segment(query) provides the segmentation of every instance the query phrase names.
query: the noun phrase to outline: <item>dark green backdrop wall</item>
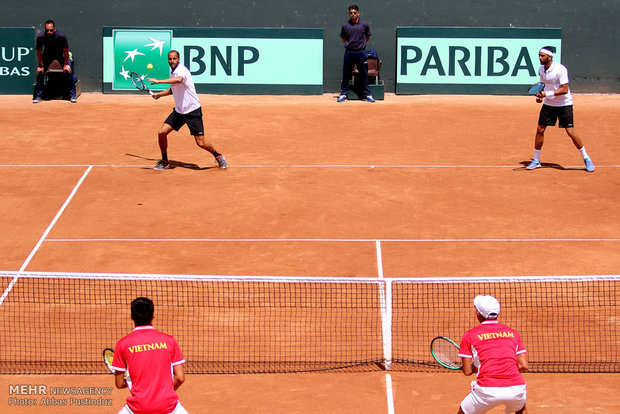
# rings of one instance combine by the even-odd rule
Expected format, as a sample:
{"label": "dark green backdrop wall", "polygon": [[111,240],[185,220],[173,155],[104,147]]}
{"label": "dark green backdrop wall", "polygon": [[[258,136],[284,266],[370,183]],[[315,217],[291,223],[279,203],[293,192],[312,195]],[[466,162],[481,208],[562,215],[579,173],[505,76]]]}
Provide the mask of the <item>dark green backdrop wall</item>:
{"label": "dark green backdrop wall", "polygon": [[[348,1],[318,0],[302,2],[275,0],[175,0],[124,1],[62,0],[30,0],[25,2],[5,2],[2,6],[3,12],[0,16],[0,27],[14,27],[34,26],[38,32],[48,18],[55,19],[58,29],[66,33],[76,58],[78,76],[85,91],[100,91],[102,80],[102,26],[246,27],[324,28],[324,89],[327,93],[339,90],[343,50],[339,37],[340,27],[347,18]],[[369,46],[377,49],[384,63],[382,73],[387,92],[394,92],[395,64],[395,26],[532,27],[561,27],[563,35],[563,63],[568,67],[573,92],[620,93],[620,46],[618,40],[620,9],[620,0],[548,0],[544,1],[524,0],[436,0],[432,1],[410,0],[358,1],[363,18],[369,22],[373,33]]]}

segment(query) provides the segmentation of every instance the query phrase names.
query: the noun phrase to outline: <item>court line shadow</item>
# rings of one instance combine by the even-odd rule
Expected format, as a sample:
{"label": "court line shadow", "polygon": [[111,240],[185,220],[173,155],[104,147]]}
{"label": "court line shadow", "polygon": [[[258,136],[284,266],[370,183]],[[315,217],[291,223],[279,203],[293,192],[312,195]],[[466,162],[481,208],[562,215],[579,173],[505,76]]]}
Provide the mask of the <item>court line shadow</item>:
{"label": "court line shadow", "polygon": [[[201,167],[196,164],[173,160],[169,160],[171,168],[184,168],[194,170],[206,170],[216,168],[215,166],[211,166]],[[126,153],[125,155],[132,157],[138,158],[143,160],[156,162],[160,159],[157,159],[145,157],[138,155]],[[150,169],[152,168],[145,167],[142,169]]]}
{"label": "court line shadow", "polygon": [[[555,163],[551,163],[541,162],[541,168],[548,168],[566,171],[574,171],[585,170],[585,166],[584,168],[574,167],[563,167],[562,165]],[[527,160],[529,161],[523,161],[519,162],[523,167],[513,169],[516,171],[526,171],[525,168],[526,167],[530,164],[531,160]]]}

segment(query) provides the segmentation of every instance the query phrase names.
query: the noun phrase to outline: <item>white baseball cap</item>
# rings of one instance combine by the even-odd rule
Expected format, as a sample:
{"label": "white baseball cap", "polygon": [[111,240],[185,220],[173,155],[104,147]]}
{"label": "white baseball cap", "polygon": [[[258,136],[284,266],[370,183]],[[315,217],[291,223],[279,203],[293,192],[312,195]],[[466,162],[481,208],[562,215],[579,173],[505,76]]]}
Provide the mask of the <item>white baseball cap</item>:
{"label": "white baseball cap", "polygon": [[500,305],[498,301],[495,297],[488,295],[480,295],[475,297],[473,302],[475,307],[480,314],[482,316],[486,319],[495,319],[498,317],[500,310]]}

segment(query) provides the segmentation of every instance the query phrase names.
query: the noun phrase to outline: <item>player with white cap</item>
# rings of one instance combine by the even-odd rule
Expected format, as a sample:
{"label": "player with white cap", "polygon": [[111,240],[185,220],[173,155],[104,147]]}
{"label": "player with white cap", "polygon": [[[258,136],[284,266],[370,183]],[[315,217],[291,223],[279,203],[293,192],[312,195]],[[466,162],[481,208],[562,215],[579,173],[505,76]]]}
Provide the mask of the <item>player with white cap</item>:
{"label": "player with white cap", "polygon": [[479,325],[464,334],[460,345],[459,354],[463,363],[462,371],[467,377],[477,371],[477,381],[472,382],[472,389],[460,405],[459,414],[471,414],[484,413],[496,406],[504,405],[507,413],[514,412],[518,414],[526,414],[526,384],[520,372],[528,370],[528,362],[525,348],[518,332],[508,326],[497,321],[500,311],[500,303],[494,296],[480,295],[475,297],[473,301]]}

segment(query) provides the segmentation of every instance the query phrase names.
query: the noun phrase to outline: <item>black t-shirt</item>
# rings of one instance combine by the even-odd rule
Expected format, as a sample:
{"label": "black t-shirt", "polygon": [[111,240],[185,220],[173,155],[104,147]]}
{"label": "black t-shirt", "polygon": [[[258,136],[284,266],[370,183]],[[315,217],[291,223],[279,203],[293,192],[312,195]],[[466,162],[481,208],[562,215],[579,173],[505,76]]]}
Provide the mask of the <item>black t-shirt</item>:
{"label": "black t-shirt", "polygon": [[63,32],[56,30],[52,36],[46,36],[45,32],[40,32],[36,38],[36,50],[43,50],[43,61],[46,66],[54,60],[58,60],[62,65],[64,62],[64,53],[63,49],[68,48],[68,41],[66,36]]}

